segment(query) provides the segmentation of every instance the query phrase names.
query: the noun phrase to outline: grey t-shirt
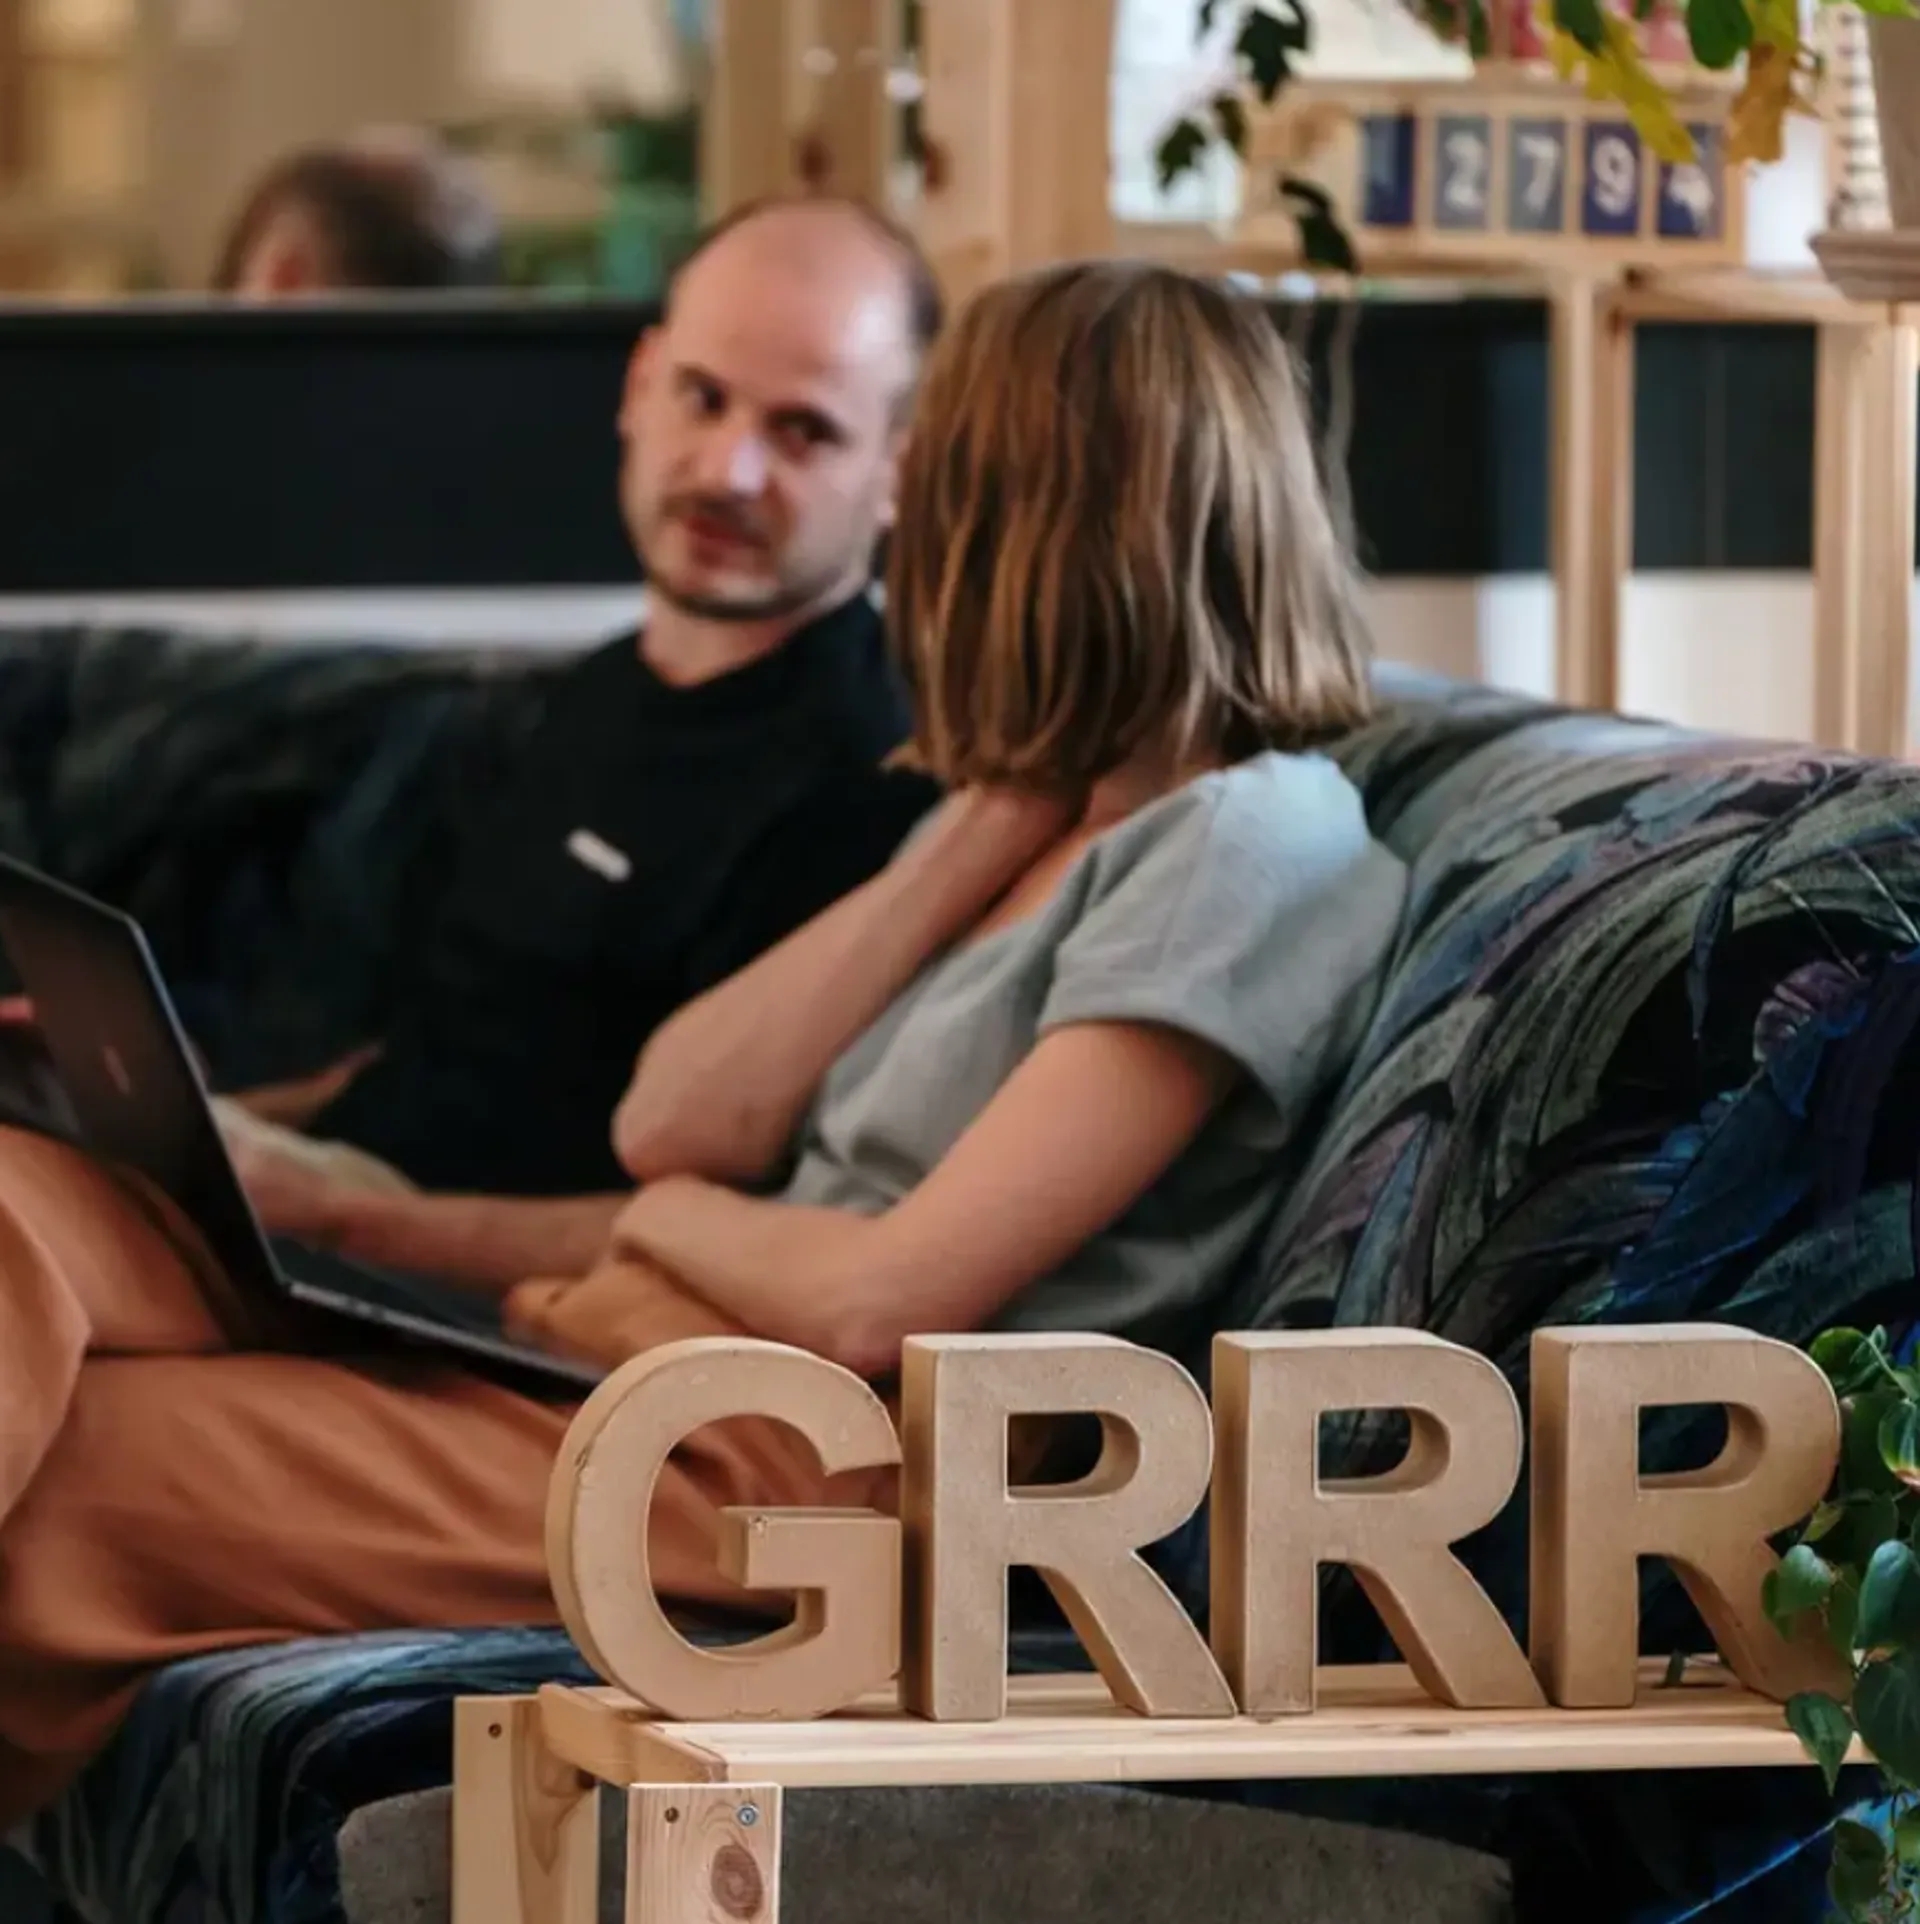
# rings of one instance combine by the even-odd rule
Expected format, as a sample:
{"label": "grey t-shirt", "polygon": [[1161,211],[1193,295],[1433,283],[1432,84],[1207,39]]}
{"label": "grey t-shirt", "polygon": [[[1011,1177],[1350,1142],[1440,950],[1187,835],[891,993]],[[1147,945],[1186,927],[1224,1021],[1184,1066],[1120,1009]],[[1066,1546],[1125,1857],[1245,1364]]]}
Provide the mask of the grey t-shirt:
{"label": "grey t-shirt", "polygon": [[1319,756],[1267,754],[1199,779],[1121,822],[1089,846],[1038,913],[962,945],[930,965],[830,1070],[804,1133],[786,1200],[877,1215],[900,1200],[941,1160],[1047,1031],[1102,1020],[1165,1026],[1207,1041],[1240,1064],[1244,1083],[1148,1193],[1061,1269],[1021,1291],[995,1322],[1001,1329],[1105,1332],[1172,1349],[1188,1337],[1290,1181],[1304,1147],[1296,1132],[1359,1042],[1400,917],[1406,878],[1399,860],[1370,837],[1359,794],[1336,765]]}

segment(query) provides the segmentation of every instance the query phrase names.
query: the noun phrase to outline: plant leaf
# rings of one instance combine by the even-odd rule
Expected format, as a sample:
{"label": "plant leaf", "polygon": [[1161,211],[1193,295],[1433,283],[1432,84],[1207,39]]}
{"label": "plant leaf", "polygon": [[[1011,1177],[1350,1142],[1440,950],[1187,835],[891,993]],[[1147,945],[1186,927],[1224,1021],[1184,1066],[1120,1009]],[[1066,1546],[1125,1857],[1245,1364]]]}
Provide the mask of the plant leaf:
{"label": "plant leaf", "polygon": [[1844,1399],[1842,1407],[1843,1424],[1841,1474],[1844,1486],[1855,1496],[1881,1492],[1891,1495],[1903,1488],[1880,1449],[1880,1430],[1885,1417],[1903,1401],[1898,1391],[1890,1388],[1869,1391]]}
{"label": "plant leaf", "polygon": [[1308,51],[1312,34],[1300,0],[1281,0],[1282,12],[1257,3],[1247,9],[1234,47],[1263,102],[1269,104],[1291,74],[1291,55]]}
{"label": "plant leaf", "polygon": [[1697,158],[1693,137],[1677,116],[1670,93],[1647,68],[1630,22],[1619,14],[1599,13],[1600,45],[1588,49],[1566,28],[1555,28],[1548,38],[1547,53],[1562,80],[1579,80],[1590,99],[1618,101],[1649,148],[1660,158],[1676,164]]}
{"label": "plant leaf", "polygon": [[1779,160],[1784,150],[1784,120],[1793,100],[1794,61],[1790,52],[1763,42],[1750,47],[1744,81],[1727,114],[1726,152],[1729,162],[1751,161],[1772,162]]}
{"label": "plant leaf", "polygon": [[1920,1404],[1902,1396],[1882,1417],[1877,1440],[1882,1461],[1895,1477],[1909,1488],[1920,1489]]}
{"label": "plant leaf", "polygon": [[1785,1706],[1786,1720],[1810,1757],[1819,1767],[1830,1795],[1837,1788],[1839,1774],[1855,1734],[1852,1720],[1844,1705],[1822,1692],[1797,1693]]}
{"label": "plant leaf", "polygon": [[1860,1736],[1884,1772],[1901,1785],[1920,1783],[1920,1652],[1904,1651],[1886,1659],[1868,1663],[1855,1683],[1853,1709]]}
{"label": "plant leaf", "polygon": [[1836,1572],[1813,1548],[1803,1544],[1791,1547],[1772,1574],[1764,1604],[1770,1619],[1783,1630],[1798,1616],[1825,1603],[1834,1589]]}
{"label": "plant leaf", "polygon": [[1744,0],[1689,0],[1684,13],[1691,49],[1702,66],[1715,71],[1728,69],[1754,41],[1753,21]]}
{"label": "plant leaf", "polygon": [[1862,1580],[1856,1634],[1859,1647],[1871,1651],[1920,1645],[1920,1556],[1910,1544],[1895,1539],[1877,1548]]}
{"label": "plant leaf", "polygon": [[1826,1622],[1831,1645],[1850,1667],[1857,1661],[1860,1585],[1850,1573],[1842,1572],[1837,1575],[1835,1586],[1826,1606]]}
{"label": "plant leaf", "polygon": [[1823,1554],[1836,1565],[1864,1569],[1880,1545],[1900,1535],[1900,1512],[1897,1500],[1890,1494],[1880,1492],[1846,1500],[1844,1517],[1822,1544]]}
{"label": "plant leaf", "polygon": [[1849,1913],[1858,1913],[1874,1902],[1884,1890],[1889,1868],[1889,1853],[1879,1834],[1865,1825],[1842,1818],[1834,1823],[1829,1889],[1836,1904]]}
{"label": "plant leaf", "polygon": [[1837,1395],[1843,1397],[1873,1386],[1880,1378],[1885,1354],[1883,1337],[1876,1331],[1872,1337],[1849,1327],[1836,1327],[1823,1332],[1811,1345],[1809,1352],[1812,1359],[1828,1377]]}
{"label": "plant leaf", "polygon": [[1159,185],[1163,192],[1184,174],[1195,169],[1210,143],[1205,129],[1192,117],[1183,117],[1167,130],[1155,152]]}
{"label": "plant leaf", "polygon": [[1216,125],[1220,133],[1235,153],[1245,156],[1248,127],[1245,103],[1237,93],[1223,91],[1215,95],[1211,105]]}
{"label": "plant leaf", "polygon": [[1801,1531],[1799,1542],[1807,1544],[1817,1544],[1825,1538],[1845,1519],[1847,1512],[1845,1502],[1829,1500],[1818,1505]]}
{"label": "plant leaf", "polygon": [[1605,45],[1605,32],[1599,0],[1553,0],[1551,15],[1553,23],[1569,35],[1581,48],[1590,53],[1599,53]]}
{"label": "plant leaf", "polygon": [[1334,210],[1329,196],[1323,187],[1293,176],[1283,176],[1280,181],[1281,193],[1295,219],[1301,241],[1303,258],[1310,264],[1341,273],[1356,274],[1359,263],[1351,241]]}

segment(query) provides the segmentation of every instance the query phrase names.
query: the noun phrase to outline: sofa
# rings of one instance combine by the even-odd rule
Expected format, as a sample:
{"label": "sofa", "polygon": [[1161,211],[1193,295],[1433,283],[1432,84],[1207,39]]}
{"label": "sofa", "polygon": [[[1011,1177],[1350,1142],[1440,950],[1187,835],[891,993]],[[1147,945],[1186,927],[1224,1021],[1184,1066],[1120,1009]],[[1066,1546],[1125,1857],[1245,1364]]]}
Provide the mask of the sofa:
{"label": "sofa", "polygon": [[[1721,1318],[1800,1344],[1837,1321],[1881,1321],[1912,1344],[1920,940],[1920,780],[1905,769],[1803,747],[1732,741],[1386,669],[1379,717],[1337,750],[1413,880],[1394,965],[1364,1044],[1303,1140],[1295,1181],[1221,1313],[1223,1328],[1413,1325],[1491,1355],[1526,1396],[1527,1337],[1540,1324]],[[65,630],[0,640],[0,842],[138,910],[222,1081],[288,1074],[377,1029],[385,983],[430,895],[447,785],[509,748],[547,670],[539,654],[273,646]],[[1164,1916],[1185,1896],[1220,1918],[1468,1923],[1563,1910],[1622,1920],[1821,1918],[1829,1800],[1813,1772],[1106,1790],[803,1793],[789,1806],[790,1908],[804,1918],[1116,1920]],[[451,1698],[588,1674],[559,1631],[406,1632],[201,1659],[156,1678],[115,1744],[22,1843],[60,1903],[91,1924],[424,1924],[445,1919]],[[1462,1551],[1491,1594],[1524,1630],[1527,1516],[1518,1502]],[[1355,1585],[1330,1572],[1322,1609],[1325,1657],[1364,1662],[1390,1653]],[[1390,1464],[1402,1438],[1392,1418],[1368,1411],[1328,1422],[1328,1467],[1360,1474]],[[1643,1641],[1656,1653],[1706,1645],[1669,1573],[1645,1571]],[[1647,1421],[1648,1467],[1704,1461],[1716,1445],[1714,1413],[1676,1408]],[[1205,1515],[1153,1552],[1196,1617],[1206,1609]],[[1020,1668],[1079,1662],[1061,1627],[1034,1611],[1014,1639]],[[0,1099],[31,1109],[31,1070],[17,1063]]]}

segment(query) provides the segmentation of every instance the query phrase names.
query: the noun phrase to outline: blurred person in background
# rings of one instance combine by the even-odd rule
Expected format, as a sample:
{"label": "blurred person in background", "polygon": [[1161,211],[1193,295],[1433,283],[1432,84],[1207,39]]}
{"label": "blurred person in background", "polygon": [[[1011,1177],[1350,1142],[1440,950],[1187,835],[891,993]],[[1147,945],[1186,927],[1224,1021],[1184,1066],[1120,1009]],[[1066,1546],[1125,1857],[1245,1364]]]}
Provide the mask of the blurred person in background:
{"label": "blurred person in background", "polygon": [[498,286],[502,278],[501,222],[476,169],[422,130],[373,131],[344,142],[298,150],[276,163],[254,187],[232,223],[215,268],[215,291],[254,301],[299,298],[346,292],[416,292],[466,290]]}

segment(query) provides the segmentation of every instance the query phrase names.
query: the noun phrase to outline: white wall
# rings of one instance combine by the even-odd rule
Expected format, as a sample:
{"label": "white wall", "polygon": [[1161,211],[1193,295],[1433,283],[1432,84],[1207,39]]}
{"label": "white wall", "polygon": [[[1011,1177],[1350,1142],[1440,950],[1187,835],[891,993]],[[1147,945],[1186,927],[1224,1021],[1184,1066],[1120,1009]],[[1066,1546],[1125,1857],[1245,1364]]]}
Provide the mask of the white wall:
{"label": "white wall", "polygon": [[[1813,727],[1812,583],[1806,575],[1782,574],[1657,574],[1633,578],[1625,597],[1621,705],[1629,711],[1747,735],[1799,740]],[[150,620],[227,632],[296,637],[492,644],[582,645],[615,634],[636,621],[643,601],[631,587],[594,590],[347,594],[299,593],[71,598],[0,598],[0,626],[61,619]],[[1371,584],[1369,609],[1379,650],[1387,658],[1546,697],[1553,692],[1552,584],[1542,575],[1489,580],[1405,579]],[[1910,702],[1909,738],[1920,742],[1920,715]]]}

